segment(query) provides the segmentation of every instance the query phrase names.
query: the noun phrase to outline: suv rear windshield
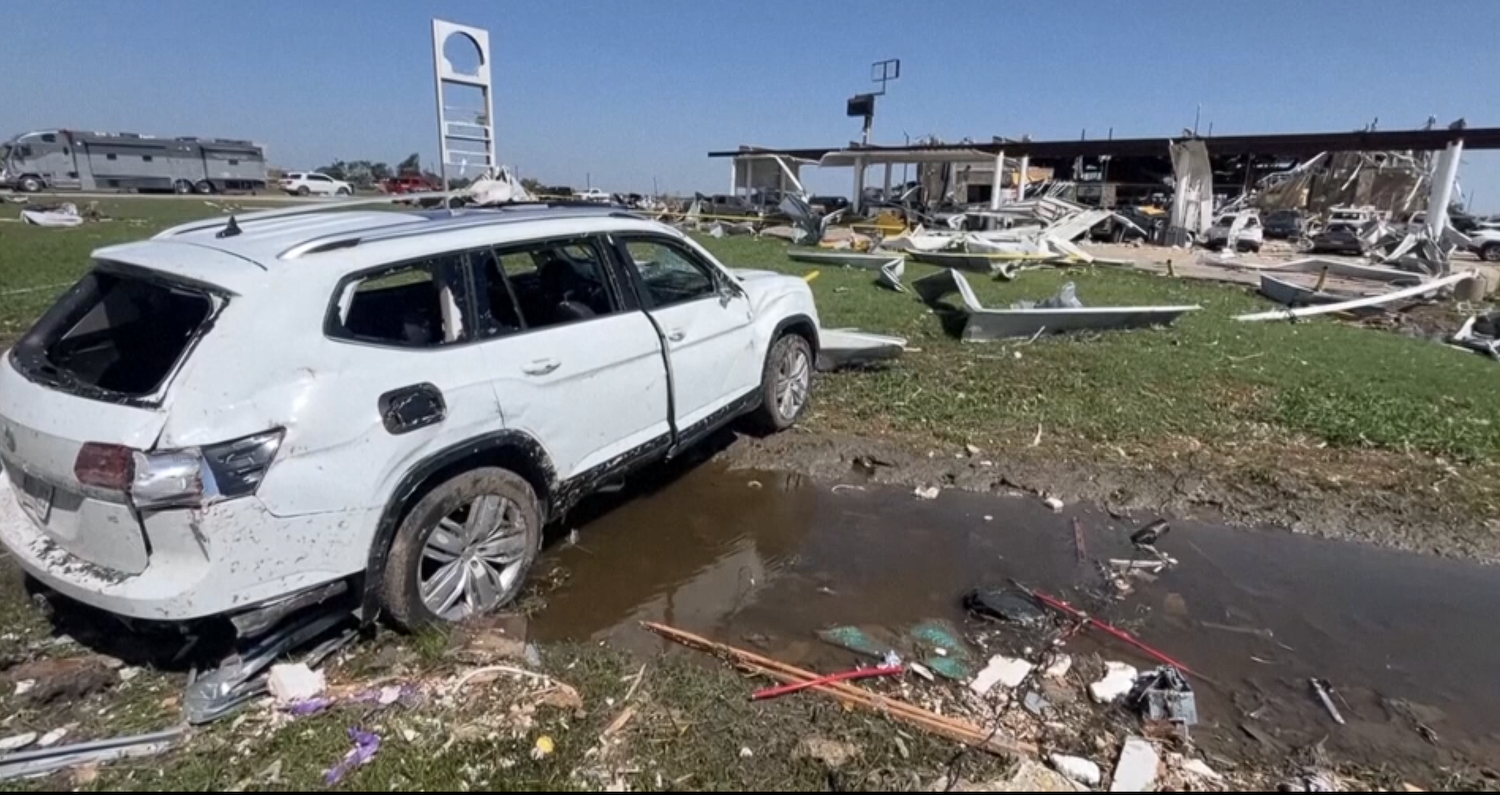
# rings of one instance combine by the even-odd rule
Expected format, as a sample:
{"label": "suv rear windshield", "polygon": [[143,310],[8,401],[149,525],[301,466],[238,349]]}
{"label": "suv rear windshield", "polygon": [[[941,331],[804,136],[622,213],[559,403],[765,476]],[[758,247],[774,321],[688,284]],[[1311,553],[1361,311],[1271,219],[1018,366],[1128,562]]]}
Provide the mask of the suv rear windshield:
{"label": "suv rear windshield", "polygon": [[129,269],[103,267],[94,269],[58,301],[17,345],[14,354],[18,369],[30,379],[89,397],[143,398],[158,391],[216,309],[213,296],[201,289]]}

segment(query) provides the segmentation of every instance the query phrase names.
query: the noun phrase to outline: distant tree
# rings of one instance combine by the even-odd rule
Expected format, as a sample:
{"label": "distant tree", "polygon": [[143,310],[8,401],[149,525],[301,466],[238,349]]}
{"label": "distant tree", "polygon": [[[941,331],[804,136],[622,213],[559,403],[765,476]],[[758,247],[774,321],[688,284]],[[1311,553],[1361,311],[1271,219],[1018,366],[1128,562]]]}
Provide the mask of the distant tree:
{"label": "distant tree", "polygon": [[399,163],[397,167],[398,174],[419,173],[431,173],[422,171],[419,153],[412,153]]}
{"label": "distant tree", "polygon": [[317,171],[334,179],[343,181],[347,180],[348,166],[343,160],[336,160],[332,164],[321,167]]}
{"label": "distant tree", "polygon": [[533,178],[525,177],[520,180],[522,188],[533,195],[539,194],[544,187],[540,181]]}
{"label": "distant tree", "polygon": [[370,165],[371,176],[375,180],[381,182],[391,178],[393,175],[392,171],[388,164],[384,162],[376,162]]}

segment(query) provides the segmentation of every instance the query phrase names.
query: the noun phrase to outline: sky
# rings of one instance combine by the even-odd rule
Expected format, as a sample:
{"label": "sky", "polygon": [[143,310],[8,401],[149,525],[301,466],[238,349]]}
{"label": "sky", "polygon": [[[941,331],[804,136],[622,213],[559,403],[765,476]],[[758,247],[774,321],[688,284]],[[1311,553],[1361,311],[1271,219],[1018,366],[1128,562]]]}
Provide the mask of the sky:
{"label": "sky", "polygon": [[[925,135],[977,138],[1168,137],[1195,123],[1218,134],[1329,131],[1418,127],[1433,115],[1444,125],[1463,116],[1470,126],[1499,126],[1500,1],[1448,0],[1423,9],[1409,1],[1305,2],[1270,0],[1234,6],[1190,0],[1098,0],[1094,2],[955,0],[929,5],[904,0],[812,3],[795,0],[614,2],[265,0],[249,3],[172,0],[6,2],[0,75],[0,139],[31,129],[67,128],[252,139],[266,146],[271,164],[289,169],[315,168],[337,159],[397,162],[413,151],[435,163],[437,142],[430,21],[435,16],[491,31],[499,159],[546,183],[624,191],[719,192],[729,189],[729,164],[705,153],[739,146],[834,147],[859,138],[860,121],[844,117],[846,98],[869,89],[870,63],[899,57],[903,73],[879,101],[872,142],[890,144]],[[1500,212],[1500,153],[1474,152],[1465,155],[1460,187],[1479,212]],[[849,171],[829,169],[806,180],[813,190],[850,192]]]}

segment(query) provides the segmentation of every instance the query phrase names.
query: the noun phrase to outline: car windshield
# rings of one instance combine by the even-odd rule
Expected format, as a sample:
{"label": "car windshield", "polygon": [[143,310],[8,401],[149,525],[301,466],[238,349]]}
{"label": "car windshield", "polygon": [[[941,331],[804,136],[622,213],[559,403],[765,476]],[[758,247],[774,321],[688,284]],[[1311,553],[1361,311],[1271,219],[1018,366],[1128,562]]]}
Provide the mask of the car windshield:
{"label": "car windshield", "polygon": [[142,271],[115,268],[106,264],[89,273],[54,305],[16,346],[16,361],[24,373],[32,379],[87,396],[114,395],[135,398],[154,394],[179,363],[214,310],[214,300],[206,291]]}

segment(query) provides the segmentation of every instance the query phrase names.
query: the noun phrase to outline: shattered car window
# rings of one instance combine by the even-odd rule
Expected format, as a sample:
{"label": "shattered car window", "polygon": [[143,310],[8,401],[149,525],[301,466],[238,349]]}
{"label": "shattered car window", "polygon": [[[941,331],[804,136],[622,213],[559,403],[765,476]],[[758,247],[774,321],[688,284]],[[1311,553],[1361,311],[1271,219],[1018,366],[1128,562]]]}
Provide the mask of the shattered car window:
{"label": "shattered car window", "polygon": [[519,328],[541,328],[612,314],[614,307],[606,281],[602,257],[597,247],[591,242],[547,242],[496,253],[481,259],[481,271],[493,321],[501,331]]}
{"label": "shattered car window", "polygon": [[445,273],[458,267],[454,258],[441,258],[402,266],[367,276],[346,287],[342,300],[341,322],[335,331],[342,337],[380,344],[408,347],[430,347],[457,341],[462,335],[462,318],[460,304]]}
{"label": "shattered car window", "polygon": [[630,259],[641,275],[641,281],[654,307],[663,307],[694,300],[716,293],[716,284],[707,268],[680,247],[665,242],[635,240],[626,243]]}
{"label": "shattered car window", "polygon": [[100,269],[89,274],[46,314],[17,347],[18,360],[30,377],[81,393],[102,392],[138,398],[156,392],[176,366],[213,311],[214,304],[208,293],[157,277]]}

